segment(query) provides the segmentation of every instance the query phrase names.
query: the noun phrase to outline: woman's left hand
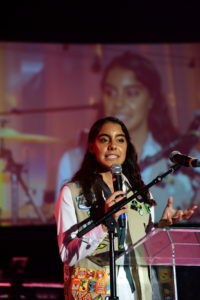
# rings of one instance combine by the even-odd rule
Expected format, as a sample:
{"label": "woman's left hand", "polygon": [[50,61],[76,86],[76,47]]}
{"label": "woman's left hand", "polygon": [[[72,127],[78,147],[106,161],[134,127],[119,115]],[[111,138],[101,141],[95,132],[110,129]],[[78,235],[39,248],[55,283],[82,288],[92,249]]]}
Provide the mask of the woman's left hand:
{"label": "woman's left hand", "polygon": [[194,205],[187,209],[183,210],[175,210],[173,207],[173,197],[170,196],[168,199],[168,202],[165,208],[161,219],[158,223],[158,228],[160,228],[172,225],[183,220],[189,219],[193,214],[197,207],[197,206]]}

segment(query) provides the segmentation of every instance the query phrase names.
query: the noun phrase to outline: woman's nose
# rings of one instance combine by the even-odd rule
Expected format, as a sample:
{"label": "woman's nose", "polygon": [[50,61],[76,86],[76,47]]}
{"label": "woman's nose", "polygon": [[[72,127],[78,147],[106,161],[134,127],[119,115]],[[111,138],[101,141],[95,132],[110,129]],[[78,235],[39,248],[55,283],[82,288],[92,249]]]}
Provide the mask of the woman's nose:
{"label": "woman's nose", "polygon": [[115,100],[115,106],[119,108],[123,106],[124,102],[124,95],[120,93],[121,94],[118,94]]}
{"label": "woman's nose", "polygon": [[109,151],[110,150],[112,150],[116,149],[116,144],[114,142],[110,142],[108,146]]}

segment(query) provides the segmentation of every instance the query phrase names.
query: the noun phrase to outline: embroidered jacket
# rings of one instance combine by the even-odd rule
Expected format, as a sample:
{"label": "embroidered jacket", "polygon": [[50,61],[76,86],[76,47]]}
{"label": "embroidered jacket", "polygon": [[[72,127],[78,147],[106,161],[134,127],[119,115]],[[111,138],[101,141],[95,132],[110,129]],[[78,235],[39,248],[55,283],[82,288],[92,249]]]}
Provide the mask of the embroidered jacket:
{"label": "embroidered jacket", "polygon": [[[63,187],[57,202],[55,210],[57,225],[58,242],[61,258],[64,263],[64,272],[65,300],[80,299],[106,299],[110,294],[109,269],[109,243],[108,234],[104,232],[101,225],[97,226],[81,238],[76,237],[78,229],[77,224],[79,224],[89,217],[90,210],[78,184],[74,183],[70,183]],[[148,233],[148,231],[152,226],[150,210],[148,206],[141,201],[134,199],[128,205],[128,220],[127,237],[126,242],[130,244],[134,244]],[[139,300],[151,300],[152,296],[147,267],[137,266],[132,266],[132,272]],[[115,240],[115,249],[118,250],[118,239],[116,235]],[[127,196],[128,198],[134,193],[131,191]]]}

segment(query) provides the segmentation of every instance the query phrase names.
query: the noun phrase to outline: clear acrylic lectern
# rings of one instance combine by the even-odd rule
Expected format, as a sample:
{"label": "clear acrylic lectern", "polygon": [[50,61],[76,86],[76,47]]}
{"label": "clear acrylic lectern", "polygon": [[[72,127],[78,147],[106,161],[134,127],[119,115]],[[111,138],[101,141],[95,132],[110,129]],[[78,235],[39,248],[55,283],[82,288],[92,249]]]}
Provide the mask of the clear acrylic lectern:
{"label": "clear acrylic lectern", "polygon": [[[130,265],[145,266],[149,266],[150,272],[151,277],[153,266],[162,266],[161,270],[170,270],[167,266],[171,266],[173,280],[174,292],[174,299],[178,300],[177,285],[176,266],[200,266],[200,229],[190,228],[167,228],[163,229],[155,229],[151,231],[148,235],[135,244],[128,248],[127,253],[129,258],[128,263]],[[122,266],[124,261],[123,255],[117,259],[117,264]],[[163,271],[163,278],[166,275]]]}

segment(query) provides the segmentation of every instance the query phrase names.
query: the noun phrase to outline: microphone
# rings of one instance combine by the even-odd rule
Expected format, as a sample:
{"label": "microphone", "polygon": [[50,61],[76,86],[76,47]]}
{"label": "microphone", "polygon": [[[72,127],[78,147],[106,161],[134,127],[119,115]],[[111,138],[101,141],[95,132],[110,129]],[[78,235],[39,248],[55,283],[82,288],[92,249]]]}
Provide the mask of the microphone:
{"label": "microphone", "polygon": [[179,151],[174,151],[170,154],[169,158],[171,161],[180,165],[182,165],[188,167],[200,167],[200,160],[197,159],[192,157],[181,154]]}
{"label": "microphone", "polygon": [[195,113],[195,117],[189,126],[185,134],[179,137],[171,142],[156,154],[152,156],[148,156],[143,160],[139,162],[140,169],[142,170],[151,165],[155,163],[159,160],[165,157],[168,157],[170,153],[175,147],[180,149],[181,151],[186,153],[190,151],[198,142],[200,137],[200,110],[199,110]]}
{"label": "microphone", "polygon": [[[122,190],[122,166],[119,164],[114,164],[111,166],[111,170],[113,181],[113,183],[114,191],[117,191]],[[119,225],[122,229],[123,228],[126,226],[126,215],[125,213],[120,215],[118,221],[119,221]]]}

